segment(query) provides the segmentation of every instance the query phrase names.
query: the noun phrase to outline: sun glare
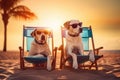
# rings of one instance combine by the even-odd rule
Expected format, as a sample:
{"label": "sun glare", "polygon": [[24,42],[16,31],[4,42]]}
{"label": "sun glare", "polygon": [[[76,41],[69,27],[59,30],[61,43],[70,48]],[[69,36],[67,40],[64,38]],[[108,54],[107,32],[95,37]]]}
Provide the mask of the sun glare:
{"label": "sun glare", "polygon": [[38,19],[32,22],[29,22],[25,25],[32,26],[45,27],[49,27],[53,30],[55,31],[56,30],[60,29],[60,28],[63,24],[64,23],[64,19],[62,19],[51,17],[53,18],[49,17],[47,18]]}
{"label": "sun glare", "polygon": [[43,22],[43,24],[53,29],[54,30],[58,29],[58,27],[60,27],[62,23],[62,20],[53,18],[54,19],[48,19]]}
{"label": "sun glare", "polygon": [[60,37],[61,33],[61,26],[63,25],[64,21],[65,20],[61,18],[61,19],[51,16],[45,16],[44,18],[38,19],[32,22],[33,23],[29,23],[26,25],[30,26],[41,27],[50,27],[52,29],[54,37],[54,41],[56,41],[57,41],[57,43],[55,42],[54,45],[55,46],[59,46],[61,43],[61,35]]}

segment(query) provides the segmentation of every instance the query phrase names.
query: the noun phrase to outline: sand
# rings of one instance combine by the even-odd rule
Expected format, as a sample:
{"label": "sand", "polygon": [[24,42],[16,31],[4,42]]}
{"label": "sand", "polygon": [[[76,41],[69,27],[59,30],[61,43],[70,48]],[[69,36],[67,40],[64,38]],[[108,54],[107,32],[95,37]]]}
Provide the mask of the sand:
{"label": "sand", "polygon": [[20,70],[19,65],[19,52],[15,52],[11,51],[12,52],[8,51],[10,52],[0,52],[0,80],[120,80],[120,52],[114,52],[116,51],[112,52],[111,51],[109,52],[104,52],[100,53],[104,55],[105,56],[98,61],[99,66],[99,70],[98,71],[94,70],[86,70],[80,69],[82,70],[66,69],[61,69],[57,68],[59,67],[59,57],[60,53],[57,57],[58,57],[57,60],[57,65],[56,70],[54,70],[50,72],[49,72],[46,70],[29,69],[24,70]]}

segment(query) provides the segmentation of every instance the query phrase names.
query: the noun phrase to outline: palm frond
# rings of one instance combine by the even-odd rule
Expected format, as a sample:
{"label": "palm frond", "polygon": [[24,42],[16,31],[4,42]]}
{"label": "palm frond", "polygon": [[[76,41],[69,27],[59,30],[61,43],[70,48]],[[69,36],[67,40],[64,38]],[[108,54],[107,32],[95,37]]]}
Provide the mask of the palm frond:
{"label": "palm frond", "polygon": [[9,12],[11,13],[15,11],[29,11],[31,10],[27,7],[23,5],[18,5],[18,6],[11,8]]}
{"label": "palm frond", "polygon": [[32,12],[31,12],[29,8],[23,5],[19,5],[13,8],[9,11],[9,15],[14,17],[17,18],[21,18],[27,20],[28,19],[32,19],[37,18],[35,14]]}
{"label": "palm frond", "polygon": [[0,3],[0,8],[7,11],[8,10],[15,6],[21,1],[23,0],[1,0]]}
{"label": "palm frond", "polygon": [[0,1],[0,10],[1,8],[2,3],[1,0]]}
{"label": "palm frond", "polygon": [[12,13],[12,17],[18,18],[26,20],[30,19],[28,20],[37,18],[34,13],[26,11],[17,11]]}

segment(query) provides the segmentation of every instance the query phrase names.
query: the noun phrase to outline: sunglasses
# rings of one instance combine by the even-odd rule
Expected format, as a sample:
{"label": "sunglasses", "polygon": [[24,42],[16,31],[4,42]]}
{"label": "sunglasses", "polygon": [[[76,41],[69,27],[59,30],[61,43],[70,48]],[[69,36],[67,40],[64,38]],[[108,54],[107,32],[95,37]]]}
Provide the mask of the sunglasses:
{"label": "sunglasses", "polygon": [[37,34],[42,34],[40,33],[48,34],[48,31],[37,31]]}
{"label": "sunglasses", "polygon": [[76,24],[69,25],[73,27],[71,28],[77,28],[78,24],[80,27],[82,24],[83,23],[80,23]]}

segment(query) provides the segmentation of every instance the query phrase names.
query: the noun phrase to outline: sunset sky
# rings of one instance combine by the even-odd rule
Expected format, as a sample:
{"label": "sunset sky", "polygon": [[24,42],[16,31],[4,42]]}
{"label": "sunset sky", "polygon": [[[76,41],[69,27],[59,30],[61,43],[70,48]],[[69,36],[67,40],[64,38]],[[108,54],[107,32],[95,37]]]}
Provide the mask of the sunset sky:
{"label": "sunset sky", "polygon": [[[7,41],[8,46],[8,50],[18,50],[18,46],[21,46],[22,44],[22,27],[23,25],[32,26],[40,26],[51,27],[53,30],[54,34],[54,38],[55,46],[59,46],[61,44],[60,27],[61,26],[63,26],[64,22],[73,19],[77,19],[83,22],[83,26],[87,26],[91,25],[93,29],[95,43],[95,47],[103,46],[104,48],[104,50],[120,50],[120,0],[24,0],[19,4],[22,4],[30,8],[32,12],[34,12],[38,18],[32,21],[27,21],[17,20],[13,18],[10,18],[8,26],[8,43]],[[0,15],[0,50],[2,50],[3,46],[3,25],[2,20]]]}

